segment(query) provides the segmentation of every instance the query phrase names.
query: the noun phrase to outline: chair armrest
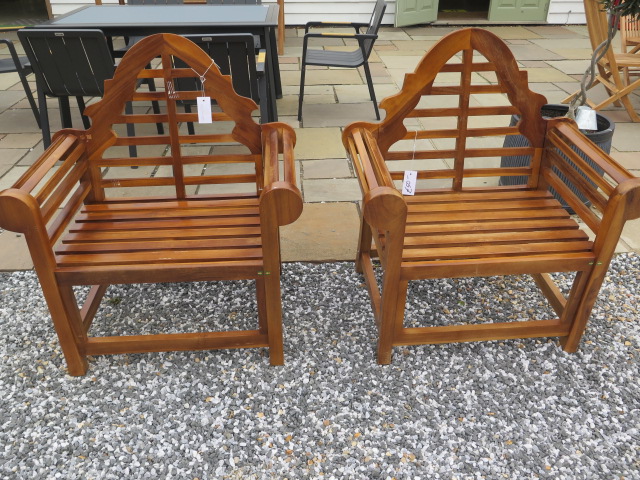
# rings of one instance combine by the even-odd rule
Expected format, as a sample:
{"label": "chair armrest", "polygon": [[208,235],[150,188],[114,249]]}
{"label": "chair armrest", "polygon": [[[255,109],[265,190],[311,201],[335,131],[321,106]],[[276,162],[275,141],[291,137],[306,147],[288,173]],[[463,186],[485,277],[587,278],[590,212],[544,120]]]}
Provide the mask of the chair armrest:
{"label": "chair armrest", "polygon": [[[598,147],[579,131],[574,122],[565,118],[560,118],[549,121],[541,172],[541,180],[555,189],[558,193],[596,235],[595,248],[597,256],[612,254],[626,221],[640,218],[640,179],[633,175]],[[601,215],[596,215],[592,209],[584,205],[583,200],[579,198],[574,190],[580,192]],[[569,188],[558,175],[564,176],[574,188]]]}
{"label": "chair armrest", "polygon": [[334,22],[326,21],[328,22],[318,21],[311,21],[306,23],[305,28],[305,35],[311,27],[350,27],[354,28],[356,32],[359,32],[359,28],[368,27],[369,25],[368,23],[356,22]]}
{"label": "chair armrest", "polygon": [[375,40],[379,36],[376,34],[365,34],[355,33],[353,34],[345,33],[323,32],[321,33],[307,33],[304,37],[304,41],[306,42],[308,38],[346,38],[355,39],[359,41],[370,39]]}
{"label": "chair armrest", "polygon": [[327,32],[323,33],[309,33],[305,34],[303,42],[303,52],[306,52],[309,38],[340,38],[357,40],[360,48],[363,50],[363,55],[365,55],[364,50],[364,41],[368,39],[375,40],[378,36],[375,34],[346,34],[338,33]]}
{"label": "chair armrest", "polygon": [[41,245],[45,238],[50,248],[64,231],[74,213],[79,209],[91,189],[89,181],[86,177],[88,166],[84,138],[70,130],[64,130],[55,136],[51,145],[12,187],[0,193],[0,227],[26,234],[28,242],[38,238],[37,242]]}
{"label": "chair armrest", "polygon": [[366,221],[373,227],[385,230],[394,230],[398,228],[403,228],[406,220],[407,208],[405,200],[395,186],[375,138],[367,127],[373,125],[359,122],[347,126],[343,135],[343,144],[355,168],[363,195],[363,215]]}
{"label": "chair armrest", "polygon": [[[298,218],[302,211],[302,196],[296,184],[294,149],[296,139],[294,129],[280,121],[261,125],[262,133],[263,165],[263,186],[260,198],[260,206],[261,214],[275,215],[276,223],[279,226],[290,224]],[[280,158],[283,165],[282,176],[280,172]]]}
{"label": "chair armrest", "polygon": [[5,44],[9,51],[11,57],[19,72],[26,66],[30,65],[28,62],[24,64],[21,61],[18,55],[14,45],[12,41],[8,39],[0,39],[0,44]]}

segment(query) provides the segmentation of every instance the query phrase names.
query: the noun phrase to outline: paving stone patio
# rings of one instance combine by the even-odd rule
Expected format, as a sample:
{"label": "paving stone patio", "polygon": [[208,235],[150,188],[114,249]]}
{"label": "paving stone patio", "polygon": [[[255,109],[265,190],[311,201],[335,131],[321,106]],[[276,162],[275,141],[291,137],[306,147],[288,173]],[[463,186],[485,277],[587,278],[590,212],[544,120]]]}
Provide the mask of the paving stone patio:
{"label": "paving stone patio", "polygon": [[[297,133],[296,155],[301,189],[305,202],[304,214],[296,223],[282,229],[283,259],[287,261],[353,260],[357,240],[359,199],[360,193],[352,166],[346,158],[340,135],[343,127],[354,120],[375,121],[374,110],[369,98],[363,71],[316,67],[308,69],[305,93],[303,126],[297,120],[300,60],[304,30],[299,28],[287,28],[285,53],[280,59],[284,97],[278,101],[280,120],[293,126]],[[557,103],[577,88],[581,72],[591,54],[585,26],[503,26],[486,28],[506,40],[522,67],[528,71],[532,90],[545,95],[550,103]],[[9,187],[43,151],[42,140],[18,78],[17,74],[5,74],[0,77],[0,190]],[[398,91],[406,73],[411,72],[426,50],[440,37],[452,31],[454,27],[421,26],[401,29],[383,27],[371,58],[371,68],[378,101]],[[611,107],[603,112],[617,123],[611,155],[627,168],[640,176],[640,125],[632,124],[623,108]],[[22,236],[6,231],[0,233],[0,270],[32,269]],[[619,245],[618,251],[640,251],[640,221],[629,224]],[[53,99],[49,104],[53,132],[60,127],[57,104]],[[328,49],[344,49],[350,45],[335,37],[325,44]],[[634,93],[632,101],[640,110],[640,96]],[[77,109],[73,109],[75,125],[80,125]],[[604,94],[596,91],[589,96],[596,100]],[[8,57],[7,48],[1,48],[0,58]],[[5,37],[16,39],[15,33],[5,33]],[[136,175],[148,174],[143,168]]]}

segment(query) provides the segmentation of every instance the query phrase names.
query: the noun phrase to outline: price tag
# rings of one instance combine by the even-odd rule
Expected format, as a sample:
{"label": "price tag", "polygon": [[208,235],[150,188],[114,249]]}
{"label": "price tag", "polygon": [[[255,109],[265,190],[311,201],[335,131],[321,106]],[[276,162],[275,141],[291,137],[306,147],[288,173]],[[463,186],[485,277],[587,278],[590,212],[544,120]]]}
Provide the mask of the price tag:
{"label": "price tag", "polygon": [[577,110],[576,118],[576,122],[580,130],[592,130],[597,131],[597,127],[596,112],[588,106],[580,106]]}
{"label": "price tag", "polygon": [[207,123],[212,123],[211,102],[210,97],[197,97],[198,122],[202,124]]}
{"label": "price tag", "polygon": [[402,194],[405,195],[411,195],[411,196],[415,194],[416,183],[417,179],[417,171],[404,171],[404,177],[402,187]]}

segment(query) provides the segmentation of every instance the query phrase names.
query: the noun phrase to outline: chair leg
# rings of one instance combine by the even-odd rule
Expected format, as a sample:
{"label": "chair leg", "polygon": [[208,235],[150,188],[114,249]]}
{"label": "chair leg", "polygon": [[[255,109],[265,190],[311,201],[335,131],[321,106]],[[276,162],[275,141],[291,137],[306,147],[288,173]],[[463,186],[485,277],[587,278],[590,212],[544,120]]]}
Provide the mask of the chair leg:
{"label": "chair leg", "polygon": [[383,287],[382,302],[380,316],[381,321],[378,333],[377,360],[379,364],[390,364],[392,356],[393,342],[403,328],[404,313],[408,286],[408,281],[404,280],[388,278],[385,271],[383,282]]}
{"label": "chair leg", "polygon": [[86,108],[83,97],[81,96],[77,96],[76,99],[81,115],[83,125],[85,129],[89,129],[91,125],[88,117],[84,115],[85,108]]}
{"label": "chair leg", "polygon": [[640,122],[640,118],[629,98],[628,94],[623,95],[625,96],[620,97],[620,101],[626,110],[630,118],[634,122]]}
{"label": "chair leg", "polygon": [[58,101],[60,113],[60,116],[62,128],[73,128],[70,109],[69,98],[66,96],[62,96],[58,97]]}
{"label": "chair leg", "polygon": [[29,85],[25,75],[23,71],[19,69],[18,73],[26,95],[37,123],[38,127],[41,128],[40,114]]}
{"label": "chair leg", "polygon": [[258,314],[258,319],[259,329],[261,333],[267,333],[268,331],[267,317],[266,304],[266,295],[264,278],[260,278],[256,280],[256,295]]}
{"label": "chair leg", "polygon": [[[127,123],[126,126],[127,136],[131,137],[135,137],[135,124],[131,123]],[[132,102],[125,102],[125,115],[133,115],[133,107]],[[128,149],[130,157],[137,158],[137,149],[136,145],[129,145]],[[137,168],[136,166],[131,168]]]}
{"label": "chair leg", "polygon": [[37,93],[39,108],[40,120],[39,124],[42,131],[43,141],[43,145],[45,149],[48,148],[51,143],[51,136],[46,97],[38,84],[37,86]]}
{"label": "chair leg", "polygon": [[372,100],[377,120],[380,120],[380,117],[376,98],[369,66],[367,61],[363,65],[368,86],[371,100]]}
{"label": "chair leg", "polygon": [[282,318],[280,275],[279,268],[275,268],[270,272],[265,272],[264,286],[264,309],[266,316],[266,326],[268,334],[270,365],[284,365]]}
{"label": "chair leg", "polygon": [[269,99],[267,88],[267,80],[264,76],[258,79],[258,95],[259,99],[260,119],[260,123],[266,123],[278,120],[274,117],[273,112],[271,107],[271,103]]}
{"label": "chair leg", "polygon": [[[195,131],[193,122],[187,122],[188,135],[195,135]],[[192,110],[190,105],[188,104],[184,104],[185,113],[192,113]]]}
{"label": "chair leg", "polygon": [[563,315],[563,320],[571,322],[571,328],[569,334],[565,337],[560,338],[560,343],[564,351],[571,353],[576,352],[585,329],[598,293],[604,280],[610,262],[604,262],[596,266],[589,272],[578,272],[565,308],[570,309],[565,319]]}
{"label": "chair leg", "polygon": [[302,65],[301,69],[300,90],[299,96],[298,115],[298,121],[302,122],[302,108],[304,93],[304,86],[306,69],[306,65],[304,61],[304,59]]}
{"label": "chair leg", "polygon": [[[156,88],[155,84],[154,79],[150,78],[146,80],[148,86],[149,92],[156,92]],[[158,101],[153,100],[152,102],[152,109],[154,113],[158,115],[161,113]],[[164,127],[162,123],[156,123],[157,133],[160,135],[164,134]],[[152,65],[148,65],[147,68],[150,69]]]}
{"label": "chair leg", "polygon": [[86,342],[86,335],[82,327],[82,323],[77,303],[71,286],[61,286],[52,281],[48,286],[46,280],[41,279],[42,289],[51,314],[53,323],[66,361],[69,374],[73,376],[81,376],[85,374],[88,368],[87,360],[80,347],[80,342]]}
{"label": "chair leg", "polygon": [[371,229],[364,218],[362,216],[361,221],[360,232],[358,244],[358,248],[356,256],[355,265],[356,272],[363,274],[362,255],[370,253],[371,249],[372,235]]}

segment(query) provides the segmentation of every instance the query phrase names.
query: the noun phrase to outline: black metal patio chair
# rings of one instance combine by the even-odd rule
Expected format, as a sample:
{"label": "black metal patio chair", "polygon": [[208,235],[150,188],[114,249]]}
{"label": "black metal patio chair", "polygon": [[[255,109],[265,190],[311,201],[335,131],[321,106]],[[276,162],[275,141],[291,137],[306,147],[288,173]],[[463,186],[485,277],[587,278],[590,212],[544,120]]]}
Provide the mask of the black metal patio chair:
{"label": "black metal patio chair", "polygon": [[[304,93],[305,74],[307,65],[350,68],[356,68],[363,65],[371,99],[374,105],[376,119],[380,119],[378,107],[368,62],[386,7],[385,0],[377,0],[369,23],[360,23],[356,22],[346,23],[320,22],[308,22],[305,27],[305,33],[303,45],[298,115],[298,120],[302,122],[302,108]],[[310,38],[337,38],[354,39],[358,41],[358,48],[349,52],[312,49],[308,49],[308,42]],[[309,33],[310,27],[353,27],[356,33]],[[367,28],[365,33],[360,33],[360,28]]]}
{"label": "black metal patio chair", "polygon": [[[205,51],[214,61],[223,75],[230,75],[234,89],[239,95],[253,99],[260,107],[261,123],[277,121],[277,115],[272,107],[267,91],[267,79],[265,73],[265,50],[260,51],[257,61],[254,52],[254,37],[250,34],[217,34],[203,35],[195,34],[185,36]],[[192,78],[177,78],[176,83],[176,91],[196,91],[202,89],[199,80]],[[194,100],[184,100],[183,104],[187,113],[191,113],[191,107],[196,104]],[[188,132],[190,136],[194,134],[193,122],[188,122]],[[183,66],[180,61],[176,59],[176,66]]]}
{"label": "black metal patio chair", "polygon": [[[83,113],[85,109],[84,97],[102,97],[104,92],[104,81],[112,78],[115,70],[114,62],[103,31],[93,29],[69,29],[65,30],[25,28],[19,31],[18,35],[36,76],[37,92],[40,115],[40,122],[45,149],[51,144],[51,135],[46,96],[58,98],[62,128],[72,128],[72,123],[69,97],[75,96],[85,129],[90,128],[90,121]],[[126,125],[129,136],[135,136],[133,123]],[[152,102],[154,113],[160,113],[157,102]],[[136,156],[136,148],[134,144],[129,149],[132,156]],[[164,130],[162,124],[157,124],[159,134]],[[131,105],[127,103],[127,110],[132,109]],[[149,81],[150,91],[154,88]]]}
{"label": "black metal patio chair", "polygon": [[[72,128],[71,114],[68,97],[75,96],[81,114],[85,108],[84,97],[103,96],[104,80],[112,78],[115,68],[104,34],[99,30],[73,30],[31,29],[27,28],[19,31],[18,35],[36,76],[37,94],[40,113],[40,123],[45,148],[49,146],[51,134],[46,97],[56,97],[59,103],[62,128]],[[90,127],[89,119],[83,115],[82,118],[85,129]]]}
{"label": "black metal patio chair", "polygon": [[35,118],[38,125],[40,127],[40,121],[38,109],[30,87],[26,78],[27,75],[34,73],[28,61],[27,57],[18,55],[14,45],[12,41],[8,39],[0,39],[0,44],[5,44],[9,50],[10,58],[0,59],[0,74],[7,73],[18,73],[21,82]]}

